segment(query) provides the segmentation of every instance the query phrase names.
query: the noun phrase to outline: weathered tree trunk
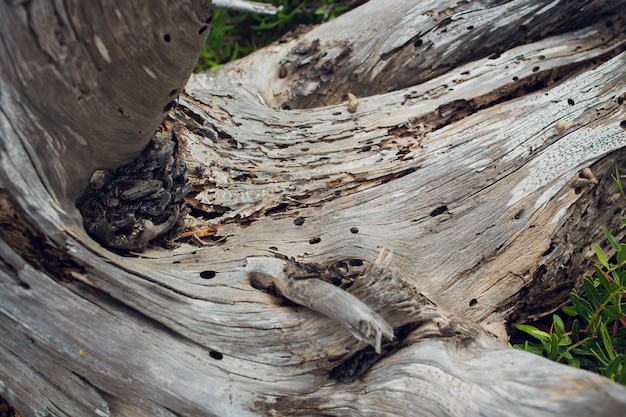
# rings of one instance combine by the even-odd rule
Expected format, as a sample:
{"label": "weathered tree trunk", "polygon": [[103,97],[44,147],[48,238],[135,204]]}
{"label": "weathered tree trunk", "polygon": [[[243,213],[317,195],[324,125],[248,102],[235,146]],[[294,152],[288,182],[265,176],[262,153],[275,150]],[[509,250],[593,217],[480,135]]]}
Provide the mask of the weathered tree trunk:
{"label": "weathered tree trunk", "polygon": [[[625,206],[608,198],[616,191],[610,177],[618,164],[626,172],[625,3],[613,1],[494,1],[460,2],[371,1],[340,18],[211,73],[192,76],[182,90],[206,34],[211,12],[206,2],[150,2],[146,9],[114,1],[57,3],[37,0],[0,3],[0,161],[0,359],[0,394],[26,415],[174,416],[179,415],[396,415],[617,415],[626,404],[626,390],[602,377],[506,347],[506,325],[557,309],[581,274],[590,268],[591,245],[599,240],[599,225],[617,226]],[[162,223],[133,212],[131,228],[119,227],[106,217],[151,188],[176,205]],[[113,172],[109,170],[131,160],[147,143],[167,112],[151,151],[159,156],[172,147],[166,138],[173,134],[177,149],[149,171],[170,179],[147,177],[144,159]],[[87,231],[122,251],[107,249],[89,237],[74,202],[89,183],[91,192],[107,191],[101,214],[86,213]],[[183,230],[168,231],[185,191],[189,211],[182,219]],[[187,164],[187,185],[172,186],[184,175],[181,164]],[[589,166],[595,179],[578,173]]]}

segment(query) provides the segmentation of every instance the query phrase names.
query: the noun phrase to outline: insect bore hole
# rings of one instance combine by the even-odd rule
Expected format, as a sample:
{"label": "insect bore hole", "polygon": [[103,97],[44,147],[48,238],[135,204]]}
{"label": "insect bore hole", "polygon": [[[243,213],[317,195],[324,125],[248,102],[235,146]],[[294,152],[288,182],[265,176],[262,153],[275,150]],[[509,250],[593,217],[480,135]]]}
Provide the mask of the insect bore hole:
{"label": "insect bore hole", "polygon": [[200,277],[204,279],[211,279],[215,277],[216,276],[216,272],[207,270],[208,271],[204,271],[200,272]]}
{"label": "insect bore hole", "polygon": [[442,214],[446,212],[448,209],[446,205],[442,205],[433,210],[430,214],[431,217],[434,217]]}

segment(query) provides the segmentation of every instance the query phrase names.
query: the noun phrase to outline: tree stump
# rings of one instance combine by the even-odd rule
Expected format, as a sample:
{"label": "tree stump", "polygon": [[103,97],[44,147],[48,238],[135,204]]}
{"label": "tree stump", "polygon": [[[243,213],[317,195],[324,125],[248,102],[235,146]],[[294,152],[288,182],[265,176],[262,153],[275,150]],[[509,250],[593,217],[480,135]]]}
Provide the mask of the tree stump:
{"label": "tree stump", "polygon": [[167,1],[151,2],[149,8],[115,1],[54,3],[37,0],[1,3],[0,118],[0,329],[0,394],[25,415],[155,416],[246,415],[306,416],[417,415],[617,415],[626,404],[626,389],[600,376],[507,348],[507,326],[555,311],[591,265],[592,245],[600,241],[600,224],[614,230],[621,222],[625,203],[612,201],[615,166],[626,172],[625,13],[623,1],[414,2],[374,0],[322,26],[281,41],[217,71],[189,76],[213,15],[209,3],[189,0],[172,7]]}

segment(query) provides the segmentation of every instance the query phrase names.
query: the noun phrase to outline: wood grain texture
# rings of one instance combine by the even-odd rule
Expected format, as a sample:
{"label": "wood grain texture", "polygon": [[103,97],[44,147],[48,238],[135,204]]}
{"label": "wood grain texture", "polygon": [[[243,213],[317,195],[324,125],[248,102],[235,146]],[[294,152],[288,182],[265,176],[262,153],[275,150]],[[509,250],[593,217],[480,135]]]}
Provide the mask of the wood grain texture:
{"label": "wood grain texture", "polygon": [[0,11],[0,35],[5,41],[0,45],[2,82],[1,106],[14,128],[30,138],[25,145],[49,192],[63,204],[70,202],[82,192],[92,171],[97,168],[113,167],[129,160],[145,147],[188,78],[208,31],[212,12],[211,1],[190,1],[183,1],[175,7],[165,3],[139,5],[127,2],[104,1],[87,5],[80,1],[58,2],[43,1],[21,2],[3,2]]}
{"label": "wood grain texture", "polygon": [[[625,407],[625,389],[601,377],[506,348],[505,320],[524,320],[556,305],[574,283],[568,271],[589,269],[585,259],[599,225],[623,215],[624,203],[605,204],[615,165],[624,166],[626,103],[623,11],[611,2],[553,2],[544,14],[534,1],[505,2],[372,2],[298,39],[273,45],[216,73],[193,76],[163,123],[175,136],[191,177],[186,230],[171,248],[153,247],[140,253],[112,253],[87,237],[71,199],[87,182],[94,167],[117,165],[148,139],[133,129],[155,130],[173,84],[181,85],[194,63],[166,48],[156,48],[164,61],[178,66],[152,83],[141,46],[188,36],[190,45],[198,42],[204,8],[156,6],[127,15],[129,24],[150,13],[154,23],[134,45],[125,24],[87,5],[61,8],[56,2],[2,3],[3,40],[10,24],[35,48],[37,35],[27,28],[31,18],[51,19],[53,6],[87,23],[98,19],[116,27],[108,32],[96,25],[75,47],[93,51],[81,65],[102,65],[105,51],[136,50],[111,66],[110,74],[149,74],[120,89],[121,78],[101,76],[91,102],[103,105],[76,110],[71,78],[62,92],[48,71],[75,66],[80,61],[43,64],[4,41],[1,47],[0,98],[0,330],[11,337],[0,339],[0,393],[26,415],[166,416],[327,415],[497,415],[534,416],[616,414]],[[325,315],[253,287],[245,266],[248,260],[291,258],[333,272],[337,289],[363,302],[393,327],[394,340],[381,340],[380,353]],[[316,56],[314,66],[332,58],[343,60],[335,75],[317,86],[292,84],[311,67],[294,66],[280,79],[281,61]],[[440,39],[412,61],[421,71],[404,71],[397,64],[426,32]],[[138,114],[129,121],[116,115],[115,94]],[[527,37],[503,23],[531,20]],[[342,99],[350,88],[360,102],[354,113]],[[375,263],[382,247],[395,254],[381,269]],[[590,166],[600,183],[579,177],[582,168]],[[63,53],[41,39],[42,47],[59,60]],[[30,77],[40,67],[40,80],[22,84],[16,77]],[[369,76],[346,82],[355,67]],[[128,5],[101,9],[108,15]],[[375,270],[379,279],[360,279]],[[555,128],[558,120],[567,120],[565,129]],[[494,46],[493,38],[511,36]],[[393,81],[381,89],[380,78]],[[76,74],[99,74],[93,68]],[[474,29],[464,28],[470,15]],[[6,70],[11,61],[20,71]]]}
{"label": "wood grain texture", "polygon": [[517,1],[484,0],[467,2],[415,1],[409,0],[389,2],[384,0],[370,0],[366,7],[357,8],[347,17],[341,17],[286,43],[269,47],[266,53],[251,55],[219,70],[215,75],[219,79],[232,76],[245,85],[259,86],[264,100],[272,107],[306,108],[336,104],[345,99],[349,90],[358,96],[369,96],[419,85],[435,77],[448,73],[461,81],[466,78],[457,68],[484,58],[496,59],[517,46],[529,44],[550,37],[572,32],[593,22],[601,23],[613,34],[602,41],[610,46],[612,36],[621,36],[623,21],[623,3],[606,0],[592,2],[580,1],[553,1],[548,4],[531,0]]}

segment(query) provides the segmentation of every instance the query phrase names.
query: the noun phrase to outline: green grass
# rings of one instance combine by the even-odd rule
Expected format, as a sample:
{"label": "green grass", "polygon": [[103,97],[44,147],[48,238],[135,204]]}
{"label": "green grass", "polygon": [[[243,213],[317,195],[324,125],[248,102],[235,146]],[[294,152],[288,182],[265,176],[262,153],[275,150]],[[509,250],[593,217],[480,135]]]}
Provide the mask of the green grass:
{"label": "green grass", "polygon": [[306,0],[302,1],[292,0],[276,0],[271,3],[277,6],[282,6],[282,11],[275,16],[266,16],[248,13],[237,12],[223,9],[216,9],[208,38],[195,68],[196,73],[218,68],[226,63],[240,58],[277,40],[302,25],[306,26],[315,25],[331,20],[365,1],[363,0]]}

